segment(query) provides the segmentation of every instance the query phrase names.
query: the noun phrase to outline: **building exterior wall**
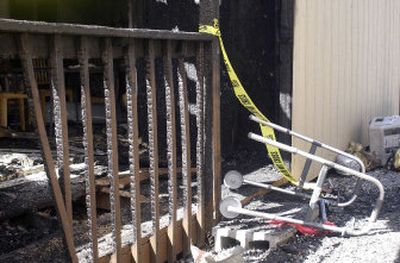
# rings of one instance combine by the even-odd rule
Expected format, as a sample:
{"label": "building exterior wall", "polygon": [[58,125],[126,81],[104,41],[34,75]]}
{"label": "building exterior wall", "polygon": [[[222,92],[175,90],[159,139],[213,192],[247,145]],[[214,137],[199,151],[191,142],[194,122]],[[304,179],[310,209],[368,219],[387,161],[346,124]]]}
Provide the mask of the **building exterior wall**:
{"label": "building exterior wall", "polygon": [[[292,128],[300,132],[343,149],[353,140],[368,144],[368,121],[375,116],[399,114],[400,62],[400,1],[396,0],[297,0],[295,6],[293,72],[293,119]],[[293,172],[298,176],[305,160],[295,156],[292,161]],[[294,139],[293,144],[302,147],[306,145]],[[317,175],[314,169],[313,178]]]}
{"label": "building exterior wall", "polygon": [[0,17],[3,18],[9,18],[9,0],[0,0]]}

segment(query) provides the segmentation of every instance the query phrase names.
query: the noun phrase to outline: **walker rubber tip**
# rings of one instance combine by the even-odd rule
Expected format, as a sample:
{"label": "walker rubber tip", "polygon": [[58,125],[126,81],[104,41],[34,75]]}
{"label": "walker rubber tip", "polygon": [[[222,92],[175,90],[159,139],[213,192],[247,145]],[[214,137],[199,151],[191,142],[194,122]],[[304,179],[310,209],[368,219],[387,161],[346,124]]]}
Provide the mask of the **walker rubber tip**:
{"label": "walker rubber tip", "polygon": [[243,177],[241,173],[235,170],[230,170],[232,171],[227,172],[224,178],[224,184],[227,188],[232,189],[237,189],[241,187],[243,183]]}
{"label": "walker rubber tip", "polygon": [[230,207],[238,208],[242,208],[242,205],[239,199],[235,197],[231,196],[225,198],[220,202],[220,206],[219,208],[221,213],[225,218],[230,219],[236,218],[239,214],[240,213],[233,212],[228,209]]}

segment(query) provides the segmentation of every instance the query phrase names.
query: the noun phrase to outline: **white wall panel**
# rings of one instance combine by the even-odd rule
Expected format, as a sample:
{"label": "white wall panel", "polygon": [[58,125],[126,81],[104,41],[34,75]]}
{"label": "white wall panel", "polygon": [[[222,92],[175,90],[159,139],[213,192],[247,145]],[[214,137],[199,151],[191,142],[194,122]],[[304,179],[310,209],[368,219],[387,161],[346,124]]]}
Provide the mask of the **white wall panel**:
{"label": "white wall panel", "polygon": [[[396,0],[296,0],[294,36],[293,118],[292,129],[344,149],[351,140],[362,142],[365,146],[368,142],[368,122],[373,116],[399,114],[400,62],[400,1]],[[292,164],[294,174],[299,176],[303,163],[302,158],[294,157]],[[293,144],[308,149],[306,145],[294,139]]]}

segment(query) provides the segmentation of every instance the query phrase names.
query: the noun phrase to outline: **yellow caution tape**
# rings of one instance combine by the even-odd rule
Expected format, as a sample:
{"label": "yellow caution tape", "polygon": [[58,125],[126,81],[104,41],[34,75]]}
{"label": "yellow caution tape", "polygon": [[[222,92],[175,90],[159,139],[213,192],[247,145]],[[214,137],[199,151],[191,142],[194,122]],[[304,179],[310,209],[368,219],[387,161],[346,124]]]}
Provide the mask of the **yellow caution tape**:
{"label": "yellow caution tape", "polygon": [[[232,66],[224,46],[221,34],[219,27],[219,23],[217,19],[214,19],[214,25],[199,25],[199,32],[204,33],[210,34],[218,37],[223,58],[229,77],[233,87],[234,93],[237,98],[240,102],[247,110],[260,119],[270,122],[256,106],[244,88],[239,79]],[[276,167],[285,179],[291,183],[297,185],[298,183],[296,179],[292,175],[289,170],[284,163],[281,156],[279,148],[268,144],[266,145],[269,156]],[[263,137],[269,138],[273,140],[276,140],[275,134],[273,129],[267,126],[260,124],[261,133]]]}

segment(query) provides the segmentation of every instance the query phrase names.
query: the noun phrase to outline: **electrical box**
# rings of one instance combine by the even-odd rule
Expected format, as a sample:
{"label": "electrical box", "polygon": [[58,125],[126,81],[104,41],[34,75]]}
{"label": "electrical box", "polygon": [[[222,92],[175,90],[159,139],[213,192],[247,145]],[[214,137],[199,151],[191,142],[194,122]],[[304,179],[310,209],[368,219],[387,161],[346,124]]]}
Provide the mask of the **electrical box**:
{"label": "electrical box", "polygon": [[377,117],[371,120],[369,127],[369,135],[370,151],[371,153],[381,165],[386,165],[388,160],[400,146],[400,116],[390,116],[386,117]]}

